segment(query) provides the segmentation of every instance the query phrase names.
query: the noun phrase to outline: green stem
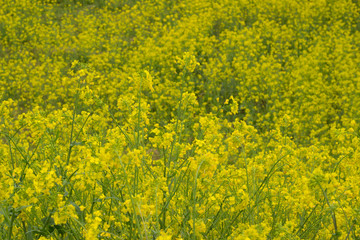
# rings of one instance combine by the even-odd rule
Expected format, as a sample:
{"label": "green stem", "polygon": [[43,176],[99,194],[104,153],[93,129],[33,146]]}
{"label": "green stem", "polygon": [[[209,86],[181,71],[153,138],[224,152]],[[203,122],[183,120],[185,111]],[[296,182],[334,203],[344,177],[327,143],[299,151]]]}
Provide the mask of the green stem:
{"label": "green stem", "polygon": [[11,209],[13,210],[12,213],[11,219],[10,223],[8,236],[8,240],[11,240],[12,238],[12,231],[14,222],[16,218],[16,211],[15,209]]}

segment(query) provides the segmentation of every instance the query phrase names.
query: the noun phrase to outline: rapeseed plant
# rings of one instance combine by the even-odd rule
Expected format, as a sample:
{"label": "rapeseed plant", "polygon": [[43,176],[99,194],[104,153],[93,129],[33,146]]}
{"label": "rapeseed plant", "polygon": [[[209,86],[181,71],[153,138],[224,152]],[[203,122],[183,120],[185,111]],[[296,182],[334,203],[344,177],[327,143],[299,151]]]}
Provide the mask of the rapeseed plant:
{"label": "rapeseed plant", "polygon": [[0,161],[0,239],[358,239],[360,235],[359,163],[360,113],[359,2],[350,0],[301,2],[292,0],[238,1],[173,1],[33,0],[4,1],[0,10]]}

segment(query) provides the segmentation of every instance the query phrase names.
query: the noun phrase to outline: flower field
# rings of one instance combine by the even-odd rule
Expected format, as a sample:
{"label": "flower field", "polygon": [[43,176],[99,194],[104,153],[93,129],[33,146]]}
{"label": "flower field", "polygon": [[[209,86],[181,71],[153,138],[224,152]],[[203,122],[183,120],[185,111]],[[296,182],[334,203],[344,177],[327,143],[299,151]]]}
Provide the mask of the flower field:
{"label": "flower field", "polygon": [[360,0],[212,0],[184,1],[148,0],[0,0],[0,239],[87,239],[193,239],[327,239],[360,239]]}

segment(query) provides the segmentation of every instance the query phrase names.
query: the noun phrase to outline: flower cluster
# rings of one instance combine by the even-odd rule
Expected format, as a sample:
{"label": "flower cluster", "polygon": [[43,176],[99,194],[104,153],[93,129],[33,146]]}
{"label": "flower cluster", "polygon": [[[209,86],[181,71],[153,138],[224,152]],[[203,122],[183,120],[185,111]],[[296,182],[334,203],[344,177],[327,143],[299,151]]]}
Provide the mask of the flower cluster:
{"label": "flower cluster", "polygon": [[348,0],[328,1],[264,0],[133,1],[99,0],[17,0],[1,2],[0,15],[0,239],[287,239],[360,239],[360,147],[360,2]]}

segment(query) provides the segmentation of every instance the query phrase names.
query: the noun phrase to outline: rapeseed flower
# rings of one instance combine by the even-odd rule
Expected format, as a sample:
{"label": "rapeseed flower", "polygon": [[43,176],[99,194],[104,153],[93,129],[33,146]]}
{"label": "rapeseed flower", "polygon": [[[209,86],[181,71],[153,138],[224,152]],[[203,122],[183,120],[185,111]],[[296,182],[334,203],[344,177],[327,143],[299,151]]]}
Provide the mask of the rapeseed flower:
{"label": "rapeseed flower", "polygon": [[360,79],[359,74],[359,2],[346,0],[301,2],[292,0],[238,1],[149,1],[63,1],[17,0],[3,1],[0,13],[0,152],[0,239],[60,239],[72,236],[78,239],[112,238],[117,239],[319,239],[342,238],[355,239],[359,237],[359,163],[360,159],[359,140]]}

